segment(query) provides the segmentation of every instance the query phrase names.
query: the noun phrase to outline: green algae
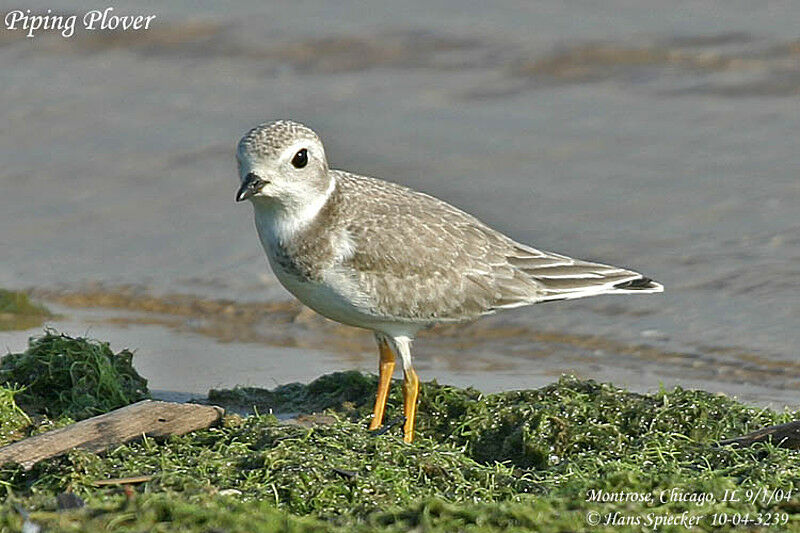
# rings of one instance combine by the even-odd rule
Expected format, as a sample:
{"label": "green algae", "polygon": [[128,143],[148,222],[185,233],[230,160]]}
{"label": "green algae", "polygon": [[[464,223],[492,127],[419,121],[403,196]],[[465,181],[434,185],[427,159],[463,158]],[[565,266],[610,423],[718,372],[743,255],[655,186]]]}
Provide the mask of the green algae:
{"label": "green algae", "polygon": [[108,343],[82,338],[74,338],[47,330],[43,336],[31,339],[27,351],[5,355],[0,364],[0,385],[20,388],[16,400],[28,411],[38,414],[45,414],[52,419],[63,417],[79,420],[107,412],[148,397],[147,381],[136,372],[132,365],[133,353],[127,350],[114,354]]}
{"label": "green algae", "polygon": [[[722,439],[798,418],[798,414],[753,408],[723,396],[678,388],[640,395],[606,384],[566,377],[542,389],[489,394],[426,382],[421,389],[418,438],[411,446],[403,442],[399,425],[380,435],[367,430],[377,378],[348,371],[324,376],[308,385],[290,384],[269,391],[247,388],[212,392],[210,400],[241,410],[255,407],[259,415],[227,416],[219,427],[159,440],[148,438],[120,446],[99,455],[77,450],[25,470],[12,464],[0,467],[0,531],[20,530],[23,521],[15,506],[29,510],[32,520],[52,531],[422,531],[653,531],[647,517],[701,516],[699,530],[741,529],[741,517],[779,517],[771,531],[800,531],[800,452],[765,443],[745,448],[718,445]],[[152,478],[128,493],[118,488],[94,486],[96,480],[148,474]],[[310,427],[282,422],[269,413],[309,413],[328,410],[321,423]],[[56,494],[70,490],[86,502],[85,509],[58,511]],[[607,494],[632,493],[651,496],[649,502],[587,501],[600,492]],[[402,404],[399,387],[394,384],[386,419],[399,416]],[[18,393],[0,396],[0,417],[13,415],[10,404]],[[615,514],[641,521],[632,528],[613,523]],[[595,526],[586,521],[592,512],[609,522]],[[657,531],[686,531],[682,525],[665,525]],[[713,521],[740,516],[737,526]]]}
{"label": "green algae", "polygon": [[40,326],[44,320],[53,316],[44,306],[32,302],[26,293],[0,289],[0,331],[29,329]]}
{"label": "green algae", "polygon": [[16,388],[0,387],[0,446],[4,445],[24,437],[25,431],[32,423],[30,418],[17,404],[15,397],[20,391]]}
{"label": "green algae", "polygon": [[249,387],[238,387],[226,390],[210,390],[208,396],[209,403],[220,405],[231,411],[239,412],[252,410],[261,413],[312,413],[330,409],[345,411],[364,407],[373,400],[377,383],[375,379],[357,372],[339,372],[321,377],[307,385],[296,383],[279,386],[272,390]]}

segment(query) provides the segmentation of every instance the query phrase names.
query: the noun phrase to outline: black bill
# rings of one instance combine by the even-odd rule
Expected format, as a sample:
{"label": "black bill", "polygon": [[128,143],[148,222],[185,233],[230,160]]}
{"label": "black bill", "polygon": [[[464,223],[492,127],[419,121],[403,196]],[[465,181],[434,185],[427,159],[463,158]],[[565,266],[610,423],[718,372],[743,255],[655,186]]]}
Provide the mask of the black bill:
{"label": "black bill", "polygon": [[237,202],[243,201],[253,196],[260,191],[260,190],[267,182],[251,172],[247,174],[241,186],[237,192],[235,198]]}

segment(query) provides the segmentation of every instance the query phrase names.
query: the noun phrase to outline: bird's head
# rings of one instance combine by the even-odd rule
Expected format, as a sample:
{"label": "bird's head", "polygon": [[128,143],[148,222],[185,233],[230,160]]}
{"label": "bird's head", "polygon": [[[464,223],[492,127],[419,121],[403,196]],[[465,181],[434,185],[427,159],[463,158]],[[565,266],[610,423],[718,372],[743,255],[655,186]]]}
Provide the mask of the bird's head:
{"label": "bird's head", "polygon": [[297,212],[325,197],[330,193],[332,183],[322,142],[314,131],[300,123],[284,120],[259,125],[251,130],[238,142],[237,151],[240,185],[236,195],[236,202],[249,199],[256,205],[262,204]]}

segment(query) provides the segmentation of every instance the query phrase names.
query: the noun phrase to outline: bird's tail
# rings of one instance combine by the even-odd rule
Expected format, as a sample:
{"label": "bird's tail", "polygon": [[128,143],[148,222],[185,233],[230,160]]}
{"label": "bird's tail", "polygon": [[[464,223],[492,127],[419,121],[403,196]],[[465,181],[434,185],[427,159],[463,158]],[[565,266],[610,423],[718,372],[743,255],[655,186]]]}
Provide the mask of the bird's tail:
{"label": "bird's tail", "polygon": [[562,255],[539,251],[526,246],[520,247],[518,256],[509,259],[515,268],[527,275],[538,287],[537,302],[543,302],[574,299],[604,294],[639,294],[663,292],[664,288],[661,284],[636,272],[618,267],[574,259]]}

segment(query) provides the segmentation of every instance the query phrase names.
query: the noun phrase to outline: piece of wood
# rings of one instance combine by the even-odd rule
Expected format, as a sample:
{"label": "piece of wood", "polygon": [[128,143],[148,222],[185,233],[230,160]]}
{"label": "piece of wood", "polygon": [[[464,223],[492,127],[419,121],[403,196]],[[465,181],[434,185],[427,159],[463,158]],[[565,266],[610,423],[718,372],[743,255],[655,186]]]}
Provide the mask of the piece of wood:
{"label": "piece of wood", "polygon": [[67,452],[75,448],[80,448],[95,452],[99,452],[111,447],[143,436],[156,437],[184,434],[211,426],[221,420],[225,412],[221,407],[158,401],[144,400],[134,404],[55,430],[50,431],[0,448],[0,464],[11,462],[17,463],[28,469],[38,462]]}
{"label": "piece of wood", "polygon": [[122,478],[117,478],[97,480],[93,482],[93,486],[104,486],[125,485],[138,484],[147,482],[153,479],[153,476],[149,475],[143,475],[139,476],[135,476]]}
{"label": "piece of wood", "polygon": [[761,442],[770,442],[777,446],[790,449],[800,449],[800,421],[794,421],[784,424],[766,427],[743,436],[720,441],[720,445],[730,445],[749,446]]}

